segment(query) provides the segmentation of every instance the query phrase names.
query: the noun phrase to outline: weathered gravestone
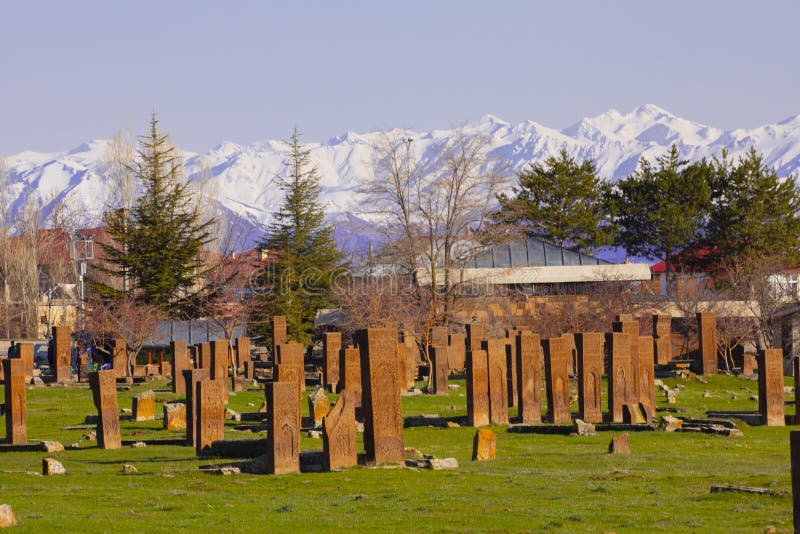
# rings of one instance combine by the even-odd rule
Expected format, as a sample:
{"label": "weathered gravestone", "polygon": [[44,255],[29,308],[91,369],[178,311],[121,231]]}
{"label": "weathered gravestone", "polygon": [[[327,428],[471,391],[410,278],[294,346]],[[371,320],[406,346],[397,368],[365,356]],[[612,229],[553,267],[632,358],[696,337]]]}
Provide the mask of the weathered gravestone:
{"label": "weathered gravestone", "polygon": [[357,462],[357,448],[356,441],[357,433],[355,417],[355,398],[352,390],[346,389],[340,393],[339,398],[323,420],[323,463],[326,471],[355,466]]}
{"label": "weathered gravestone", "polygon": [[629,368],[627,376],[630,378],[630,393],[631,397],[627,400],[631,402],[638,398],[638,374],[639,368],[638,364],[639,358],[639,322],[631,316],[629,320],[627,315],[620,315],[612,325],[613,332],[628,334],[629,344]]}
{"label": "weathered gravestone", "polygon": [[783,349],[767,349],[758,352],[758,383],[759,393],[758,397],[759,409],[762,420],[762,424],[770,426],[785,426],[784,411]]}
{"label": "weathered gravestone", "polygon": [[55,370],[55,379],[57,383],[63,383],[69,381],[71,377],[71,371],[70,367],[71,361],[71,327],[68,325],[61,325],[52,327]]}
{"label": "weathered gravestone", "polygon": [[274,358],[277,354],[277,346],[284,344],[288,341],[286,316],[271,316],[272,337],[273,344],[272,346],[273,351],[272,353]]}
{"label": "weathered gravestone", "polygon": [[568,373],[568,357],[566,341],[563,337],[541,340],[544,354],[546,389],[548,408],[548,422],[556,424],[567,423],[571,422],[570,411],[570,395]]}
{"label": "weathered gravestone", "polygon": [[18,349],[17,356],[22,362],[26,384],[30,382],[33,376],[34,360],[34,343],[20,343],[17,345]]}
{"label": "weathered gravestone", "polygon": [[482,428],[477,430],[473,440],[473,448],[472,461],[481,461],[492,460],[496,458],[496,436],[495,432],[487,428]]}
{"label": "weathered gravestone", "polygon": [[482,345],[485,340],[485,333],[483,324],[479,323],[470,323],[465,325],[466,335],[466,352],[482,350]]}
{"label": "weathered gravestone", "polygon": [[636,400],[640,403],[645,404],[649,413],[654,413],[656,405],[655,397],[654,368],[654,344],[651,336],[640,336],[638,346],[638,371],[636,377],[638,381],[637,396]]}
{"label": "weathered gravestone", "polygon": [[507,384],[506,388],[509,407],[516,407],[518,395],[517,384],[517,366],[518,356],[516,344],[516,336],[518,331],[515,329],[506,330],[506,345],[505,349],[506,359],[506,376]]}
{"label": "weathered gravestone", "polygon": [[706,375],[717,374],[717,346],[716,317],[714,312],[701,312],[696,314],[697,316],[699,339],[700,365],[701,374]]}
{"label": "weathered gravestone", "polygon": [[78,380],[83,383],[88,382],[89,365],[90,361],[89,355],[85,353],[79,355],[78,362]]}
{"label": "weathered gravestone", "polygon": [[655,363],[662,365],[667,365],[672,358],[671,352],[672,348],[671,337],[671,315],[665,314],[657,314],[652,316],[653,327],[654,349]]}
{"label": "weathered gravestone", "polygon": [[613,437],[609,445],[608,452],[611,454],[630,454],[631,451],[630,446],[630,439],[628,433],[624,433],[617,436]]}
{"label": "weathered gravestone", "polygon": [[433,388],[436,395],[447,396],[448,392],[449,364],[448,366],[448,346],[430,346],[430,354],[432,367],[433,383]]}
{"label": "weathered gravestone", "polygon": [[116,378],[125,378],[128,374],[128,362],[126,340],[122,338],[116,338],[111,341],[112,367]]}
{"label": "weathered gravestone", "polygon": [[98,411],[97,437],[98,447],[105,449],[117,449],[121,447],[120,427],[116,385],[116,372],[112,370],[93,371],[89,375],[89,381],[92,392],[94,403]]}
{"label": "weathered gravestone", "polygon": [[342,339],[341,332],[325,332],[323,340],[323,384],[330,386],[331,391],[335,391],[340,378],[339,361],[339,354],[342,347]]}
{"label": "weathered gravestone", "polygon": [[486,352],[482,350],[467,351],[467,417],[469,426],[478,427],[490,424],[489,411],[488,364]]}
{"label": "weathered gravestone", "polygon": [[300,403],[302,398],[302,394],[305,390],[305,382],[304,361],[303,346],[299,343],[292,341],[277,346],[277,370],[276,377],[278,382],[293,382],[296,386],[296,402],[298,406],[297,413],[298,417],[297,424],[299,429],[301,423],[300,414]]}
{"label": "weathered gravestone", "polygon": [[398,384],[401,395],[409,390],[407,382],[409,358],[410,347],[402,342],[398,342],[397,349],[398,377],[399,377]]}
{"label": "weathered gravestone", "polygon": [[340,351],[340,366],[341,372],[340,377],[339,392],[347,389],[353,392],[354,403],[356,407],[360,407],[362,403],[361,370],[360,363],[360,353],[357,347],[347,346]]}
{"label": "weathered gravestone", "polygon": [[183,403],[179,403],[163,403],[163,428],[167,430],[185,430],[187,426],[186,419],[186,405]]}
{"label": "weathered gravestone", "polygon": [[172,383],[171,385],[173,393],[185,394],[185,382],[183,378],[183,371],[190,368],[189,362],[187,342],[182,340],[171,341],[170,346],[170,350],[172,354]]}
{"label": "weathered gravestone", "polygon": [[752,376],[755,374],[755,370],[757,366],[757,358],[754,354],[748,353],[744,353],[743,355],[742,374],[745,376]]}
{"label": "weathered gravestone", "polygon": [[488,373],[489,417],[492,424],[506,425],[509,423],[508,412],[506,343],[506,339],[488,339],[482,343],[487,355]]}
{"label": "weathered gravestone", "polygon": [[151,421],[155,419],[155,394],[151,389],[133,397],[132,402],[132,409],[133,419],[136,421]]}
{"label": "weathered gravestone", "polygon": [[612,422],[623,422],[623,406],[627,403],[633,401],[633,393],[630,359],[630,339],[628,334],[615,332],[606,335],[606,350],[610,357],[610,376],[608,382],[608,411]]}
{"label": "weathered gravestone", "polygon": [[565,333],[560,337],[563,337],[565,341],[565,348],[567,355],[567,359],[568,375],[575,375],[577,366],[576,357],[577,359],[575,340],[575,333]]}
{"label": "weathered gravestone", "polygon": [[185,384],[186,419],[187,441],[187,445],[196,447],[198,442],[197,437],[197,424],[199,405],[198,399],[196,395],[197,385],[201,380],[208,378],[208,371],[204,369],[191,369],[182,371]]}
{"label": "weathered gravestone", "polygon": [[406,375],[400,377],[401,381],[405,379],[405,390],[409,391],[414,389],[415,385],[415,381],[418,373],[419,360],[420,352],[414,336],[405,336],[403,343],[407,348],[406,353],[407,358],[406,369]]}
{"label": "weathered gravestone", "polygon": [[318,386],[308,397],[308,401],[309,415],[314,427],[317,428],[321,427],[323,419],[330,409],[330,401],[324,391],[323,388]]}
{"label": "weathered gravestone", "polygon": [[25,365],[21,358],[9,358],[2,361],[4,380],[5,413],[6,433],[6,442],[13,444],[21,444],[27,442],[26,412]]}
{"label": "weathered gravestone", "polygon": [[541,345],[540,336],[529,331],[519,331],[515,340],[518,356],[517,360],[518,404],[518,414],[521,423],[526,424],[541,423],[541,370],[540,349]]}
{"label": "weathered gravestone", "polygon": [[578,386],[579,419],[589,423],[602,422],[602,402],[601,404],[603,365],[604,333],[576,333],[575,338],[577,356]]}
{"label": "weathered gravestone", "polygon": [[356,332],[361,360],[362,403],[364,414],[364,445],[367,464],[400,463],[404,462],[403,423],[398,383],[399,379],[396,361],[397,330],[388,328],[372,328]]}
{"label": "weathered gravestone", "polygon": [[448,335],[447,328],[443,326],[436,326],[431,328],[429,344],[431,346],[446,346],[448,343]]}
{"label": "weathered gravestone", "polygon": [[[250,351],[250,337],[238,337],[235,341],[235,347],[236,363],[237,369],[245,370],[245,377],[249,379],[253,379],[253,376],[247,376],[246,372],[248,367],[247,364],[252,362]],[[252,368],[252,365],[248,366]]]}
{"label": "weathered gravestone", "polygon": [[211,347],[210,342],[201,342],[196,345],[196,350],[197,360],[196,367],[207,371],[208,377],[212,376]]}
{"label": "weathered gravestone", "polygon": [[[212,380],[220,380],[227,383],[228,375],[229,345],[227,339],[218,339],[210,342],[211,372],[210,376]],[[227,392],[227,385],[226,387],[226,394]]]}
{"label": "weathered gravestone", "polygon": [[466,341],[465,334],[461,333],[453,333],[449,335],[448,344],[448,358],[450,370],[461,370],[465,369],[466,361]]}
{"label": "weathered gravestone", "polygon": [[300,471],[300,428],[298,422],[300,418],[299,404],[297,400],[297,386],[295,382],[279,382],[266,382],[266,397],[268,408],[267,454],[268,460],[267,471],[271,474],[295,473]]}
{"label": "weathered gravestone", "polygon": [[196,383],[197,414],[196,427],[197,436],[196,449],[197,455],[201,455],[205,449],[210,449],[214,441],[224,440],[224,430],[225,412],[224,399],[227,392],[227,381],[203,378]]}

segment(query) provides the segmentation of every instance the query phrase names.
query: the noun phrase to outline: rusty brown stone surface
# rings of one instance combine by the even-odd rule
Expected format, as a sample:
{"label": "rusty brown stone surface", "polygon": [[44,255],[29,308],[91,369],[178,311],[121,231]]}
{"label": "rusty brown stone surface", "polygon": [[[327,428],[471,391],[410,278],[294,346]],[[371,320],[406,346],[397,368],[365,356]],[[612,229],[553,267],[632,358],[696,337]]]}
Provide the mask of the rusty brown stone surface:
{"label": "rusty brown stone surface", "polygon": [[540,336],[529,331],[520,331],[517,335],[515,341],[518,356],[517,363],[518,403],[518,414],[520,421],[524,424],[532,424],[541,423],[541,386],[542,374],[540,354],[541,341]]}
{"label": "rusty brown stone surface", "polygon": [[340,351],[340,370],[341,368],[339,392],[345,389],[353,391],[354,402],[356,407],[360,407],[362,403],[361,368],[360,363],[360,354],[359,349],[352,346],[347,346]]}
{"label": "rusty brown stone surface", "polygon": [[604,347],[605,337],[603,333],[575,333],[575,339],[577,358],[578,390],[579,419],[589,423],[602,422],[602,384]]}
{"label": "rusty brown stone surface", "polygon": [[114,371],[116,377],[121,378],[127,376],[128,372],[127,365],[128,367],[127,357],[126,340],[122,338],[116,338],[111,341],[112,364],[112,368]]}
{"label": "rusty brown stone surface", "polygon": [[183,403],[163,403],[163,428],[167,430],[185,430],[187,426],[186,415],[186,405]]}
{"label": "rusty brown stone surface", "polygon": [[30,383],[33,376],[34,360],[34,343],[18,343],[18,356],[22,363],[25,375],[25,384]]}
{"label": "rusty brown stone surface", "polygon": [[330,402],[322,387],[317,386],[313,392],[307,397],[309,416],[315,428],[321,427],[323,419],[327,414],[330,408]]}
{"label": "rusty brown stone surface", "polygon": [[387,328],[373,328],[357,331],[356,337],[360,353],[362,391],[362,406],[364,414],[364,445],[367,463],[377,465],[388,463],[403,463],[405,458],[403,436],[403,422],[398,384],[399,379],[396,358],[397,333],[395,329]]}
{"label": "rusty brown stone surface", "polygon": [[672,351],[671,334],[671,315],[665,314],[653,315],[653,330],[655,363],[659,365],[667,365],[672,358],[671,349]]}
{"label": "rusty brown stone surface", "polygon": [[506,425],[509,423],[508,412],[507,374],[506,343],[506,339],[488,339],[482,343],[487,355],[488,369],[489,418],[492,424]]}
{"label": "rusty brown stone surface", "polygon": [[298,427],[300,427],[300,404],[305,387],[304,352],[304,347],[299,343],[292,341],[277,346],[276,372],[276,381],[283,382],[291,382],[295,383],[297,387],[298,421]]}
{"label": "rusty brown stone surface", "polygon": [[410,347],[402,342],[397,343],[397,352],[396,356],[398,367],[398,385],[400,393],[402,394],[408,391],[408,379],[407,381],[408,373],[409,358]]}
{"label": "rusty brown stone surface", "polygon": [[201,342],[196,345],[197,362],[196,367],[201,369],[205,369],[208,373],[209,379],[212,373],[211,350],[211,344],[208,342]]}
{"label": "rusty brown stone surface", "polygon": [[323,340],[323,384],[332,386],[334,389],[340,380],[339,361],[339,354],[342,347],[342,339],[341,332],[325,332]]}
{"label": "rusty brown stone surface", "polygon": [[99,447],[105,449],[117,449],[121,447],[119,412],[116,385],[116,372],[112,370],[93,371],[89,375],[89,382],[93,397],[94,404],[98,411],[97,440]]}
{"label": "rusty brown stone surface", "polygon": [[478,427],[490,424],[489,411],[488,362],[486,352],[481,350],[467,352],[467,416],[469,426]]}
{"label": "rusty brown stone surface", "polygon": [[323,463],[326,471],[357,466],[357,433],[355,417],[355,395],[350,389],[344,389],[340,394],[339,398],[323,420]]}
{"label": "rusty brown stone surface", "polygon": [[7,358],[2,360],[5,406],[6,442],[13,444],[24,444],[27,440],[26,407],[26,397],[25,362],[20,358]]}
{"label": "rusty brown stone surface", "polygon": [[198,455],[211,446],[214,441],[224,440],[224,425],[225,415],[224,398],[227,391],[226,381],[203,378],[196,383],[197,415],[196,425],[197,433],[196,451]]}
{"label": "rusty brown stone surface", "polygon": [[132,402],[132,409],[133,419],[136,421],[150,421],[155,420],[155,394],[152,390],[148,390],[133,397]]}
{"label": "rusty brown stone surface", "polygon": [[640,336],[638,345],[639,349],[638,356],[638,371],[637,376],[638,384],[636,401],[645,404],[650,412],[654,412],[656,406],[655,395],[653,338],[650,336]]}
{"label": "rusty brown stone surface", "polygon": [[221,380],[227,383],[228,376],[229,356],[229,345],[227,339],[217,339],[210,342],[211,372],[211,380]]}
{"label": "rusty brown stone surface", "polygon": [[508,404],[509,407],[516,407],[518,398],[517,381],[517,367],[518,355],[516,343],[516,336],[518,332],[516,329],[506,330],[506,372]]}
{"label": "rusty brown stone surface", "polygon": [[542,345],[544,356],[546,390],[548,406],[548,422],[556,424],[571,422],[570,411],[570,396],[568,372],[568,357],[566,341],[563,337],[542,340]]}
{"label": "rusty brown stone surface", "polygon": [[577,368],[577,353],[575,341],[575,334],[570,332],[571,333],[565,333],[560,337],[564,337],[567,354],[568,375],[575,375]]}
{"label": "rusty brown stone surface", "polygon": [[52,326],[55,370],[55,379],[57,383],[63,383],[69,381],[71,377],[70,362],[71,364],[71,326],[68,325]]}
{"label": "rusty brown stone surface", "polygon": [[203,379],[207,379],[209,375],[207,370],[203,369],[190,369],[183,371],[183,377],[185,385],[186,419],[187,441],[187,445],[192,446],[197,446],[197,432],[198,402],[196,395],[196,384]]}
{"label": "rusty brown stone surface", "polygon": [[436,395],[444,396],[448,395],[449,364],[448,355],[448,347],[445,345],[441,346],[430,346],[430,353],[432,367],[433,383],[434,391]]}
{"label": "rusty brown stone surface", "polygon": [[[237,370],[243,370],[247,367],[246,364],[252,361],[250,350],[251,345],[249,337],[238,337],[235,341],[235,353]],[[246,378],[253,378],[251,375]]]}
{"label": "rusty brown stone surface", "polygon": [[493,430],[486,428],[481,428],[477,430],[473,440],[473,448],[472,461],[484,461],[496,459],[496,434]]}
{"label": "rusty brown stone surface", "polygon": [[470,323],[465,325],[466,335],[466,344],[467,352],[482,350],[482,344],[485,339],[485,329],[483,323]]}
{"label": "rusty brown stone surface", "polygon": [[712,375],[717,373],[717,346],[716,317],[714,312],[702,312],[697,314],[701,374],[706,375]]}
{"label": "rusty brown stone surface", "polygon": [[172,355],[172,393],[185,394],[185,382],[183,378],[183,371],[190,368],[187,342],[183,340],[170,341],[170,351]]}
{"label": "rusty brown stone surface", "polygon": [[465,369],[466,361],[466,338],[464,333],[453,333],[449,335],[448,343],[449,349],[448,356],[449,366],[450,370],[461,370]]}
{"label": "rusty brown stone surface", "polygon": [[435,326],[431,328],[429,343],[430,346],[446,346],[448,343],[448,332],[446,327],[442,326]]}
{"label": "rusty brown stone surface", "polygon": [[279,345],[287,343],[288,339],[287,332],[287,324],[285,316],[273,316],[271,319],[271,325],[273,341],[273,358],[277,353],[277,348]]}
{"label": "rusty brown stone surface", "polygon": [[278,382],[266,382],[266,397],[268,408],[268,426],[267,439],[268,473],[275,474],[296,473],[300,471],[300,427],[298,422],[300,418],[299,405],[296,397],[297,387],[295,382]]}
{"label": "rusty brown stone surface", "polygon": [[610,376],[608,382],[608,411],[612,422],[623,422],[623,405],[633,400],[633,388],[631,372],[630,335],[625,333],[614,332],[606,335],[606,349],[610,357]]}
{"label": "rusty brown stone surface", "polygon": [[419,357],[419,348],[414,337],[406,337],[404,343],[407,348],[406,354],[408,359],[407,359],[405,380],[406,382],[406,390],[412,390],[415,386],[415,381],[418,373]]}
{"label": "rusty brown stone surface", "polygon": [[783,365],[783,349],[767,349],[758,352],[758,383],[759,393],[758,397],[759,409],[762,420],[762,424],[770,426],[785,426],[784,411],[784,388]]}

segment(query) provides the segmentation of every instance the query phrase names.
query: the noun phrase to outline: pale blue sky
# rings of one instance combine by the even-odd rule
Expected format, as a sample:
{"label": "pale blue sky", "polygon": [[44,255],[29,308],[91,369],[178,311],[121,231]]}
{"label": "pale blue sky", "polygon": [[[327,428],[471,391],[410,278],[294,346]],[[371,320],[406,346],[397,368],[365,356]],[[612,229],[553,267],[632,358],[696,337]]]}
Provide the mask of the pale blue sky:
{"label": "pale blue sky", "polygon": [[245,143],[270,138],[286,138],[296,124],[309,140],[323,140],[349,130],[360,131],[397,126],[425,129],[453,126],[490,113],[514,122],[530,119],[560,130],[584,116],[616,108],[625,113],[641,103],[654,103],[684,117],[724,128],[751,127],[800,113],[800,50],[797,32],[800,2],[666,1],[567,2],[367,1],[272,2],[84,1],[0,1],[0,155],[28,149],[43,151],[68,149],[87,139],[106,138],[124,126],[141,133],[153,108],[180,147],[201,152],[225,140]]}

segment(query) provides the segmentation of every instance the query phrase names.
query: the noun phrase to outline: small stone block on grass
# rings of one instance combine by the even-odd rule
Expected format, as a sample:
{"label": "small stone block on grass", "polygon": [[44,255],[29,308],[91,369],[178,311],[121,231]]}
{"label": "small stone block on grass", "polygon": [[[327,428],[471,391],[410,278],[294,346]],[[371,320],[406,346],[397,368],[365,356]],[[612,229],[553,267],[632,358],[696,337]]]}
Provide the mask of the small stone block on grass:
{"label": "small stone block on grass", "polygon": [[155,419],[155,394],[151,389],[133,397],[132,403],[133,419],[136,421],[151,421]]}
{"label": "small stone block on grass", "polygon": [[630,441],[628,433],[624,433],[613,438],[609,445],[608,452],[611,454],[630,454],[631,451],[630,446]]}
{"label": "small stone block on grass", "polygon": [[492,460],[496,458],[496,435],[494,431],[488,428],[479,428],[475,435],[473,445],[473,453],[472,457],[473,461],[479,461]]}

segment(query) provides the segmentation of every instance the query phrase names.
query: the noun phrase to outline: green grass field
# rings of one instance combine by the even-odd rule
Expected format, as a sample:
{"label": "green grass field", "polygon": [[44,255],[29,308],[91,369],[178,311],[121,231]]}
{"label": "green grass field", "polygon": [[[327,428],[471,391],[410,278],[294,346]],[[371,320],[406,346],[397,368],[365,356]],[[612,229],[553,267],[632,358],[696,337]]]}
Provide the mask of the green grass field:
{"label": "green grass field", "polygon": [[[343,472],[275,476],[242,474],[223,476],[200,472],[197,466],[226,460],[196,458],[193,448],[177,446],[153,446],[104,451],[84,440],[80,448],[49,454],[65,464],[67,476],[39,477],[44,452],[0,452],[0,503],[10,503],[20,524],[14,532],[80,531],[87,532],[211,532],[379,530],[385,531],[678,532],[762,532],[770,524],[779,532],[792,532],[789,428],[751,427],[740,422],[745,437],[733,438],[706,434],[649,432],[630,433],[632,455],[608,455],[607,446],[615,431],[588,437],[508,433],[499,426],[496,461],[471,462],[473,428],[407,428],[404,434],[406,445],[439,457],[456,457],[461,467],[457,472],[357,467]],[[30,440],[56,439],[68,447],[88,430],[64,430],[95,412],[90,391],[81,387],[41,387],[28,390],[28,435]],[[694,379],[664,379],[668,385],[685,384],[677,403],[678,416],[704,417],[706,410],[757,410],[756,382],[729,376],[715,376],[703,384]],[[454,381],[461,386],[447,397],[415,396],[402,398],[404,415],[434,413],[444,417],[466,415],[464,381]],[[182,438],[183,433],[162,431],[160,422],[122,421],[122,439]],[[713,483],[767,487],[786,494],[780,497],[738,493],[709,493]],[[120,408],[130,407],[132,395],[147,389],[157,390],[157,401],[173,398],[165,382],[153,382],[119,392]],[[230,396],[229,406],[236,411],[255,411],[264,399],[263,391],[252,390]],[[226,439],[251,439],[264,436],[233,430],[238,423],[227,422]],[[321,440],[302,437],[301,450],[322,450]],[[134,464],[139,473],[122,474],[124,463]],[[661,393],[657,395],[660,408],[667,406]]]}

